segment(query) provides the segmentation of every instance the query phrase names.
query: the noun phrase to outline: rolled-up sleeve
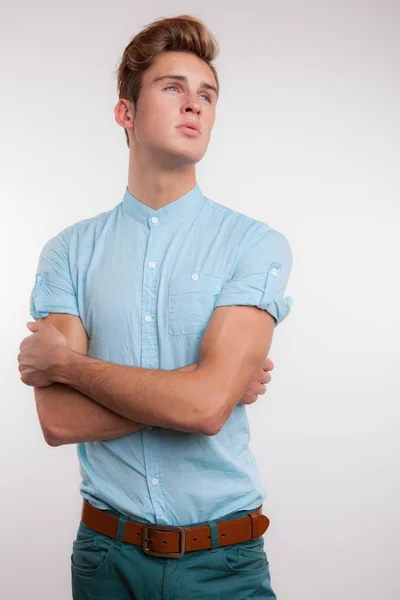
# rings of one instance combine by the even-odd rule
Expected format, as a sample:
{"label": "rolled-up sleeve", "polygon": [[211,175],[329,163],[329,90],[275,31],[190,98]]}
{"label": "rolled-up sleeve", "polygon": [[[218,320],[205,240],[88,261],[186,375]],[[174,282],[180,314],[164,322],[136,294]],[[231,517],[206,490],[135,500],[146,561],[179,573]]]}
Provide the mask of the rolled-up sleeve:
{"label": "rolled-up sleeve", "polygon": [[292,267],[292,253],[290,245],[286,237],[281,233],[265,225],[250,233],[247,242],[238,258],[233,275],[224,285],[215,304],[215,308],[219,306],[240,305],[252,305],[267,311],[275,320],[275,327],[287,317],[292,307],[292,297],[284,296]]}
{"label": "rolled-up sleeve", "polygon": [[30,314],[36,320],[46,317],[50,313],[65,313],[78,316],[79,312],[76,295],[71,277],[68,258],[68,243],[67,230],[64,230],[47,242],[41,251],[36,272],[34,285],[30,297]]}

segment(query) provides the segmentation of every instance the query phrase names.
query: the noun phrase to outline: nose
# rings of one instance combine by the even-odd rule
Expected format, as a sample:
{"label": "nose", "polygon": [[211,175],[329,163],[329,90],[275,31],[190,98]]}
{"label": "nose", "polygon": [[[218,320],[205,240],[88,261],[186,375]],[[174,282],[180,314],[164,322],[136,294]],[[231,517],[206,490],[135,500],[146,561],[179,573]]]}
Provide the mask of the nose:
{"label": "nose", "polygon": [[197,96],[197,95],[192,94],[186,101],[185,103],[184,103],[182,108],[184,112],[188,112],[190,111],[198,115],[201,111],[201,104]]}

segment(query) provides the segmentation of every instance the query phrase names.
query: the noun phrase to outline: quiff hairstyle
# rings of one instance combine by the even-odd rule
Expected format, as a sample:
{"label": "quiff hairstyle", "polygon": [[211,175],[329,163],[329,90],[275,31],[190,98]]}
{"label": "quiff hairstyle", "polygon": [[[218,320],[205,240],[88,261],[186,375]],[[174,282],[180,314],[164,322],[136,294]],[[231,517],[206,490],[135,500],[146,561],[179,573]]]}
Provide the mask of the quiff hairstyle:
{"label": "quiff hairstyle", "polygon": [[[157,57],[169,51],[191,52],[207,63],[215,78],[219,93],[219,82],[216,70],[212,63],[219,53],[219,44],[211,32],[202,21],[190,15],[185,14],[174,17],[157,19],[149,24],[136,35],[132,39],[124,50],[122,57],[117,68],[117,83],[119,99],[124,98],[132,101],[136,111],[145,71],[151,67]],[[125,128],[126,141],[129,148],[129,136]]]}

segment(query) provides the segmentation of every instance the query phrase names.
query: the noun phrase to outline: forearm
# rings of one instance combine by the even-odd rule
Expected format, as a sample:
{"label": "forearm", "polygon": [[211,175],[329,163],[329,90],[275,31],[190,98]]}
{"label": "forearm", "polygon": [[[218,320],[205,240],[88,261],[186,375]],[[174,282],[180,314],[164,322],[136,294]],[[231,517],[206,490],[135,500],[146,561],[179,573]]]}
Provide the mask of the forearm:
{"label": "forearm", "polygon": [[[137,432],[144,426],[118,414],[103,406],[77,390],[59,382],[43,388],[34,388],[36,402],[39,418],[46,440],[50,445],[57,446],[67,444],[113,439]],[[196,369],[196,362],[176,370],[189,371]]]}
{"label": "forearm", "polygon": [[42,388],[34,388],[36,404],[40,423],[47,443],[54,446],[83,442],[113,439],[133,433],[141,429],[143,425],[122,416],[97,403],[82,393],[64,384],[56,383]]}
{"label": "forearm", "polygon": [[213,389],[210,383],[210,379],[204,370],[196,369],[192,371],[147,369],[138,367],[127,367],[89,357],[64,349],[61,359],[56,359],[52,375],[53,379],[76,389],[93,400],[126,418],[147,425],[152,425],[196,433],[203,432],[207,433],[211,426],[207,421],[208,417],[207,408],[211,410],[222,390]]}

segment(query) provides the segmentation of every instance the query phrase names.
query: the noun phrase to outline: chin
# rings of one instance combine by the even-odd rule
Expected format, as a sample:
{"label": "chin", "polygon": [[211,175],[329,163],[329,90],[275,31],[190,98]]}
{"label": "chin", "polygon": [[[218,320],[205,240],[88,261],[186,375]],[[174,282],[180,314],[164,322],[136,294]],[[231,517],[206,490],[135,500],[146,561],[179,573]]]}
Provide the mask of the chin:
{"label": "chin", "polygon": [[170,157],[174,157],[179,160],[185,162],[189,164],[190,163],[194,164],[200,161],[203,157],[206,150],[200,149],[189,151],[185,148],[176,148],[178,147],[173,148],[169,147],[170,148],[165,148],[165,153],[169,155]]}

